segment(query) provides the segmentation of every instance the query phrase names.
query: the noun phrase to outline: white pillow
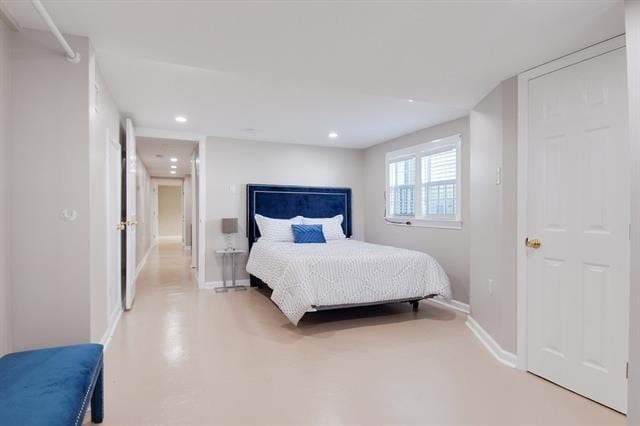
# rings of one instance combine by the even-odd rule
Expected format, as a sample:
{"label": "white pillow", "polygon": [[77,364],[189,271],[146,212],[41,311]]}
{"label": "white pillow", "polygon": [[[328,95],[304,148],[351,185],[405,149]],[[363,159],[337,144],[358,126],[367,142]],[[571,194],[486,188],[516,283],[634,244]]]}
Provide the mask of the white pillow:
{"label": "white pillow", "polygon": [[302,224],[306,224],[311,225],[319,224],[323,226],[323,233],[326,240],[336,240],[345,239],[346,237],[341,226],[343,219],[343,215],[338,215],[331,218],[308,218],[304,217]]}
{"label": "white pillow", "polygon": [[255,219],[260,231],[261,237],[259,238],[266,241],[283,242],[294,242],[294,238],[291,225],[294,224],[302,224],[302,216],[297,216],[290,219],[279,219],[269,218],[255,213]]}

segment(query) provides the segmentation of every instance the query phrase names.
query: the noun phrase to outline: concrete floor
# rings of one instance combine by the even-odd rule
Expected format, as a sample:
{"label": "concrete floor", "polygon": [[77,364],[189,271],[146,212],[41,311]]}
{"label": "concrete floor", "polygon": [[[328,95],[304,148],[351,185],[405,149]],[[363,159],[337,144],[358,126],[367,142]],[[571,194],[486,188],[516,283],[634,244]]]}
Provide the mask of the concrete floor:
{"label": "concrete floor", "polygon": [[380,425],[384,424],[435,425],[623,425],[626,420],[624,416],[534,376],[502,365],[489,354],[466,326],[464,315],[424,301],[418,313],[413,313],[408,304],[362,308],[313,314],[306,316],[298,328],[292,326],[265,295],[255,290],[223,294],[197,289],[186,253],[177,243],[164,243],[154,249],[138,281],[138,293],[133,310],[124,314],[106,352],[105,369],[105,425]]}

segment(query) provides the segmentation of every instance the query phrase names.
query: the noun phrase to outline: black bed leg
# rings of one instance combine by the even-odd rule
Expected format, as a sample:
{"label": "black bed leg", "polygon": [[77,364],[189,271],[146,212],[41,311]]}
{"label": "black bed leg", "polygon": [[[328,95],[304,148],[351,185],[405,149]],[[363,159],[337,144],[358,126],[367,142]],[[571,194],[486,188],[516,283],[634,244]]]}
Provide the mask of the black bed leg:
{"label": "black bed leg", "polygon": [[410,302],[412,306],[413,312],[418,312],[419,308],[419,301],[413,301],[411,302]]}

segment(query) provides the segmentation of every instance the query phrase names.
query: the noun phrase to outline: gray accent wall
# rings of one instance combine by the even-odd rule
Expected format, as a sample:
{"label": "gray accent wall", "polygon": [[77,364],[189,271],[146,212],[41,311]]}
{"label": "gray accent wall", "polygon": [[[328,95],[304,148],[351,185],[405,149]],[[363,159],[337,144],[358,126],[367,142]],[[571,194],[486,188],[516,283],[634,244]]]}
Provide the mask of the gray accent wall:
{"label": "gray accent wall", "polygon": [[0,356],[11,351],[11,328],[10,295],[8,264],[7,260],[9,251],[8,237],[7,194],[7,174],[6,170],[7,160],[8,128],[10,111],[11,70],[10,61],[10,45],[11,33],[9,28],[0,19]]}
{"label": "gray accent wall", "polygon": [[[8,156],[8,171],[13,183],[9,188],[9,243],[11,247],[9,258],[12,290],[11,304],[12,308],[13,350],[86,342],[91,339],[90,300],[90,177],[89,146],[90,135],[89,104],[90,88],[89,65],[90,53],[89,39],[82,37],[69,37],[69,42],[82,56],[79,64],[67,62],[55,39],[47,32],[24,30],[12,35],[12,91],[20,96],[11,96],[10,130]],[[62,209],[74,209],[78,214],[74,221],[64,220],[61,215]]]}
{"label": "gray accent wall", "polygon": [[631,192],[631,260],[630,311],[629,369],[628,425],[640,425],[640,2],[635,0],[626,0],[625,4],[627,57],[629,96],[629,110],[631,153],[632,165]]}
{"label": "gray accent wall", "polygon": [[[469,303],[469,204],[470,184],[469,171],[471,146],[468,117],[464,117],[412,133],[366,149],[364,170],[365,182],[365,234],[368,242],[416,250],[430,254],[442,265],[447,272],[451,281],[454,299],[464,303]],[[462,134],[462,230],[442,229],[388,224],[384,221],[386,181],[386,153],[403,148],[420,144],[456,134]]]}
{"label": "gray accent wall", "polygon": [[[69,63],[51,33],[25,29],[11,34],[10,72],[12,93],[10,97],[8,123],[9,132],[6,155],[7,174],[12,180],[8,188],[8,243],[10,247],[7,266],[3,271],[9,270],[11,318],[11,350],[19,350],[47,346],[100,341],[112,323],[119,306],[113,302],[113,289],[108,289],[106,255],[107,242],[106,225],[106,158],[107,138],[119,137],[119,113],[96,64],[89,38],[68,36],[68,41],[82,56],[78,64]],[[73,214],[65,216],[64,210]]]}
{"label": "gray accent wall", "polygon": [[[222,281],[221,258],[215,254],[215,250],[225,248],[224,236],[221,232],[221,217],[235,217],[239,219],[239,233],[232,238],[235,248],[247,248],[246,225],[246,185],[250,183],[257,184],[272,184],[346,187],[352,188],[354,239],[364,239],[364,176],[363,169],[365,153],[361,150],[312,146],[209,137],[206,142],[206,189],[207,193],[206,202],[207,219],[206,228],[206,282]],[[246,257],[242,257],[238,266],[238,279],[248,278],[245,268]]]}
{"label": "gray accent wall", "polygon": [[469,243],[471,316],[506,350],[515,354],[517,347],[517,274],[516,270],[517,198],[517,76],[501,83],[492,91],[470,112],[470,127],[473,140],[471,147],[471,157],[470,238]]}

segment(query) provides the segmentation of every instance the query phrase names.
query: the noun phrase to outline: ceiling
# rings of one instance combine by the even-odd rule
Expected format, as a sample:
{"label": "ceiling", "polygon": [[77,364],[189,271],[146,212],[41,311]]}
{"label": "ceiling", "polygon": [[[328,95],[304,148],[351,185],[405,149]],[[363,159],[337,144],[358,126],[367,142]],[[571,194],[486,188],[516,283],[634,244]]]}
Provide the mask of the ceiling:
{"label": "ceiling", "polygon": [[[138,136],[136,139],[138,158],[142,161],[151,177],[182,178],[186,175],[191,174],[191,157],[196,145],[195,141],[165,139],[142,137]],[[178,161],[172,163],[171,158],[176,158]],[[176,171],[176,174],[170,174],[171,170]],[[170,169],[173,164],[177,167],[174,169]]]}
{"label": "ceiling", "polygon": [[[624,32],[624,10],[622,1],[565,0],[551,1],[251,1],[156,1],[44,1],[46,7],[63,32],[91,37],[96,48],[98,64],[122,113],[133,119],[136,126],[235,138],[348,147],[366,147],[465,114],[499,82],[524,70]],[[23,27],[45,29],[41,21],[28,2],[3,0],[10,13]],[[176,115],[185,115],[189,122],[181,124],[174,121]],[[328,132],[338,132],[338,139],[328,139]]]}

